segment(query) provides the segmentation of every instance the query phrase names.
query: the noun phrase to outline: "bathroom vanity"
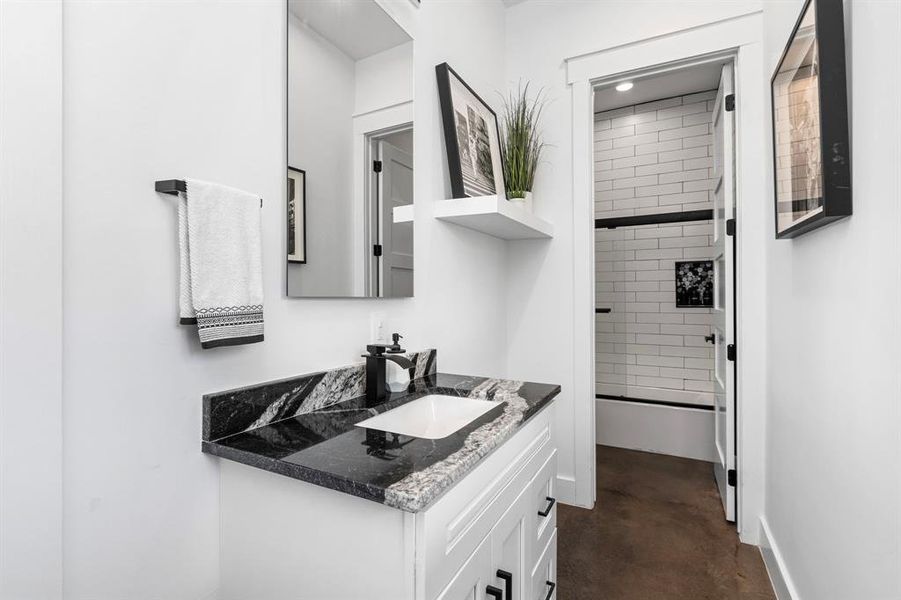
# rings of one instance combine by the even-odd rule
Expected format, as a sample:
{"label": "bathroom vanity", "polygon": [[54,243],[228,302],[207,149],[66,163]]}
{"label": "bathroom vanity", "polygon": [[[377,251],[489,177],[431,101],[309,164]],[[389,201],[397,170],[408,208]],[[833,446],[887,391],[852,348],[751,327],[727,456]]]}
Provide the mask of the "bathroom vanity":
{"label": "bathroom vanity", "polygon": [[[413,363],[411,383],[405,391],[388,394],[379,405],[367,406],[364,365],[360,365],[204,396],[204,452],[222,457],[220,497],[221,598],[265,600],[365,600],[554,599],[556,582],[556,454],[549,408],[560,386],[437,373],[435,350],[404,355]],[[389,428],[408,430],[422,436],[391,433]],[[482,413],[449,435],[445,434],[477,413]],[[489,402],[487,410],[471,402]]]}

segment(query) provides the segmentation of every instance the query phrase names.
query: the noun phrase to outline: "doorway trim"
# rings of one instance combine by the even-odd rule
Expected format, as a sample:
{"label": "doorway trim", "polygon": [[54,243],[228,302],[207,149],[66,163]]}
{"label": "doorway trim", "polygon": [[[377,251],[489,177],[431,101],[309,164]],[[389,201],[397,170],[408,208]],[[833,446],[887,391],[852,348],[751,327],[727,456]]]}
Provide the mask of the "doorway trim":
{"label": "doorway trim", "polygon": [[385,135],[414,126],[414,102],[410,100],[363,113],[353,115],[353,197],[361,200],[353,203],[353,222],[358,224],[362,230],[354,238],[352,247],[354,296],[366,297],[370,287],[368,283],[364,283],[367,271],[367,258],[371,244],[368,227],[367,207],[363,205],[370,198],[370,187],[373,183],[371,165],[370,138]]}
{"label": "doorway trim", "polygon": [[573,366],[574,398],[583,400],[574,403],[574,439],[576,462],[575,502],[582,506],[594,506],[596,489],[595,456],[594,293],[594,219],[592,154],[593,142],[593,90],[598,84],[679,69],[700,62],[732,57],[736,73],[736,174],[737,220],[736,269],[743,274],[736,286],[736,334],[741,346],[741,357],[736,366],[738,383],[737,432],[739,477],[737,527],[742,542],[757,544],[759,531],[758,524],[763,511],[764,459],[765,377],[766,373],[764,320],[766,303],[764,267],[767,215],[764,165],[765,143],[763,123],[765,102],[762,54],[762,11],[758,11],[572,57],[566,60],[566,77],[571,90],[573,171],[573,265],[574,271],[573,308],[574,330]]}

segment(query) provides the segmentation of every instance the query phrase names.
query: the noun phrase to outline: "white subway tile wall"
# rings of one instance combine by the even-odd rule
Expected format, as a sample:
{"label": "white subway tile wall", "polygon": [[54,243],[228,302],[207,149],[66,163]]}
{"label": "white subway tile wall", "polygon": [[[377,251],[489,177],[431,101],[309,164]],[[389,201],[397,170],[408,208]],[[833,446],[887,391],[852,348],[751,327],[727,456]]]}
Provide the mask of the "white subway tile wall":
{"label": "white subway tile wall", "polygon": [[[713,350],[703,339],[711,330],[711,309],[675,308],[675,261],[709,258],[712,254],[712,221],[694,222],[596,230],[596,307],[613,309],[609,314],[596,314],[596,393],[617,396],[705,405],[713,405]],[[601,218],[712,209],[712,114],[715,89],[595,114],[595,216]]]}

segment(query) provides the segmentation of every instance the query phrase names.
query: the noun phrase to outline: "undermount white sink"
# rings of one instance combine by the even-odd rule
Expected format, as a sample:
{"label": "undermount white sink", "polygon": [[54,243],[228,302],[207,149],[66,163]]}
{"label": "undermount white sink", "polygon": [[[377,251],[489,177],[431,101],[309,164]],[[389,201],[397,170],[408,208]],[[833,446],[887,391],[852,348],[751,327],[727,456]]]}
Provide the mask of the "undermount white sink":
{"label": "undermount white sink", "polygon": [[446,437],[458,431],[479,417],[498,406],[498,402],[446,395],[430,394],[356,424],[357,427],[373,429],[414,437],[430,439],[438,439]]}

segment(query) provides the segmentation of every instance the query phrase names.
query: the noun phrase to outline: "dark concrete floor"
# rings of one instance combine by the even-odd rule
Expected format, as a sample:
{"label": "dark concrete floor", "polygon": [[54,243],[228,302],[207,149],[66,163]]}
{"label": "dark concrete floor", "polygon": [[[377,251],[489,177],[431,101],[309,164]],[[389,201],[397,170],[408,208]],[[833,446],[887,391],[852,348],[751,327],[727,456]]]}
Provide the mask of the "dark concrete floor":
{"label": "dark concrete floor", "polygon": [[558,600],[754,600],[775,599],[758,548],[740,543],[734,527],[725,521],[710,463],[662,455],[597,446],[597,502],[593,511],[561,505],[558,510]]}

